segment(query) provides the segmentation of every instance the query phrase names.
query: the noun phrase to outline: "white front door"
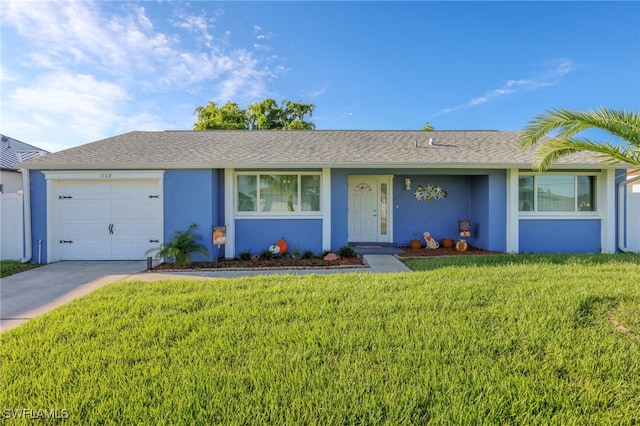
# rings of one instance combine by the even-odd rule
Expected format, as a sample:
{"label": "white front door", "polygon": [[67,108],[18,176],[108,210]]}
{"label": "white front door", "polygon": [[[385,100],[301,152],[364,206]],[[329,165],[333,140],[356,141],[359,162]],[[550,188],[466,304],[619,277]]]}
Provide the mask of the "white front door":
{"label": "white front door", "polygon": [[391,210],[390,205],[392,176],[349,176],[348,180],[349,192],[349,209],[348,213],[349,229],[348,241],[353,242],[391,242]]}

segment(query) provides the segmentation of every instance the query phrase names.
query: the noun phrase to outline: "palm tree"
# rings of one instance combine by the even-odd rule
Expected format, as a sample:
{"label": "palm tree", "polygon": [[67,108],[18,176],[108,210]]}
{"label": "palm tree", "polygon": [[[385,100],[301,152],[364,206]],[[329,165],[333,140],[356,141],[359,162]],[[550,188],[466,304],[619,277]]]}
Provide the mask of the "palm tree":
{"label": "palm tree", "polygon": [[[535,152],[534,161],[534,169],[542,171],[548,169],[553,163],[563,157],[576,152],[586,151],[594,153],[601,159],[603,164],[626,163],[640,167],[640,115],[636,112],[627,113],[623,110],[615,110],[604,108],[584,112],[561,109],[550,110],[544,115],[537,116],[527,124],[520,138],[520,147],[525,148],[541,143]],[[583,137],[575,136],[580,132],[592,128],[601,129],[622,140],[622,144],[614,144],[610,142],[599,142]]]}

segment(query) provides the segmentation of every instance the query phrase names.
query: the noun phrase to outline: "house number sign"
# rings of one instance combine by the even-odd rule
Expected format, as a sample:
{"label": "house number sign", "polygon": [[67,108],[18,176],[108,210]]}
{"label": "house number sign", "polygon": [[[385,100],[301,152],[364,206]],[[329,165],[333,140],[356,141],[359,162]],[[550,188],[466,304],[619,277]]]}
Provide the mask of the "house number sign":
{"label": "house number sign", "polygon": [[101,172],[103,173],[99,173],[98,176],[99,179],[111,179],[112,177],[112,173],[110,172]]}

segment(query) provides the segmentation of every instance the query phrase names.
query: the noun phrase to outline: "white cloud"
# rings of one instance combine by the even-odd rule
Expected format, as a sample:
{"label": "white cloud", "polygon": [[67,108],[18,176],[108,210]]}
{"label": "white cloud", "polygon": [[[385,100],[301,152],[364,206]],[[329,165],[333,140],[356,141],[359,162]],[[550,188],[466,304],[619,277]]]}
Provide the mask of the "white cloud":
{"label": "white cloud", "polygon": [[18,80],[19,80],[20,76],[0,65],[0,81],[7,82],[14,82]]}
{"label": "white cloud", "polygon": [[[19,34],[28,39],[37,47],[30,56],[41,68],[58,69],[73,66],[86,66],[95,67],[115,77],[123,79],[136,73],[144,73],[144,81],[150,88],[160,84],[183,87],[210,79],[218,78],[230,69],[247,67],[246,60],[230,66],[229,62],[237,59],[235,52],[229,53],[224,52],[225,41],[214,47],[210,24],[215,20],[204,15],[195,15],[180,11],[173,17],[173,26],[197,34],[207,48],[199,51],[198,46],[186,48],[181,44],[179,36],[157,31],[142,6],[132,7],[119,15],[105,16],[97,3],[89,2],[55,1],[34,3],[34,7],[21,7],[18,3],[10,1],[7,8],[7,23],[16,27]],[[256,60],[252,79],[265,74],[260,72]]]}
{"label": "white cloud", "polygon": [[264,71],[257,68],[257,60],[247,51],[242,49],[235,52],[234,53],[227,64],[230,68],[220,83],[216,85],[217,91],[216,100],[222,103],[233,99],[240,103],[260,97],[266,92],[266,87],[265,80],[270,76]]}
{"label": "white cloud", "polygon": [[146,131],[167,130],[172,128],[172,125],[166,122],[162,118],[145,112],[136,115],[124,117],[118,124],[117,129],[117,133],[123,133],[135,130]]}
{"label": "white cloud", "polygon": [[178,98],[186,93],[198,93],[204,100],[213,99],[223,102],[230,100],[237,102],[254,101],[267,93],[267,82],[279,75],[283,70],[272,58],[258,58],[255,51],[243,49],[229,49],[229,30],[216,37],[214,23],[224,13],[220,8],[195,14],[189,12],[190,3],[169,4],[174,15],[155,22],[142,3],[58,0],[30,2],[8,0],[0,3],[4,27],[14,29],[21,46],[10,52],[3,45],[4,53],[12,58],[10,65],[5,62],[0,70],[4,86],[2,92],[4,131],[10,135],[12,130],[26,142],[47,140],[42,148],[55,150],[111,135],[117,131],[128,131],[134,129],[166,129],[172,127],[165,118],[140,111],[165,110],[149,97],[150,92]]}
{"label": "white cloud", "polygon": [[203,14],[197,15],[190,14],[183,10],[179,10],[172,22],[175,27],[184,29],[196,34],[202,43],[204,43],[209,48],[213,47],[214,36],[209,32],[210,24],[216,21]]}
{"label": "white cloud", "polygon": [[45,75],[33,82],[30,86],[18,88],[8,96],[14,113],[19,112],[23,121],[31,123],[38,123],[41,128],[55,128],[68,133],[69,137],[77,137],[90,140],[104,136],[112,125],[119,119],[118,108],[129,99],[126,90],[112,83],[97,80],[90,75],[59,73]]}
{"label": "white cloud", "polygon": [[576,63],[570,60],[563,59],[546,62],[537,66],[542,68],[539,72],[535,73],[530,79],[507,80],[500,88],[494,89],[487,92],[481,96],[475,97],[463,104],[443,109],[434,115],[447,114],[458,110],[478,106],[486,103],[498,98],[521,92],[535,90],[559,84],[563,77],[576,69]]}

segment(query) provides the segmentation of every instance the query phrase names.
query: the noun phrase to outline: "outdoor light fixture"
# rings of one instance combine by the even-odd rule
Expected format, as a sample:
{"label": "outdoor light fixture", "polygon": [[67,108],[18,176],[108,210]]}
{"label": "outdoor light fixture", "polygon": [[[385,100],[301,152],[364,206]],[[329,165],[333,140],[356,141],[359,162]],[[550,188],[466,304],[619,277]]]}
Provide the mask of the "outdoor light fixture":
{"label": "outdoor light fixture", "polygon": [[410,191],[411,189],[411,180],[410,178],[406,178],[405,181],[405,190],[406,190]]}
{"label": "outdoor light fixture", "polygon": [[431,146],[435,145],[436,142],[434,138],[429,138],[429,142],[428,140],[429,146]]}

